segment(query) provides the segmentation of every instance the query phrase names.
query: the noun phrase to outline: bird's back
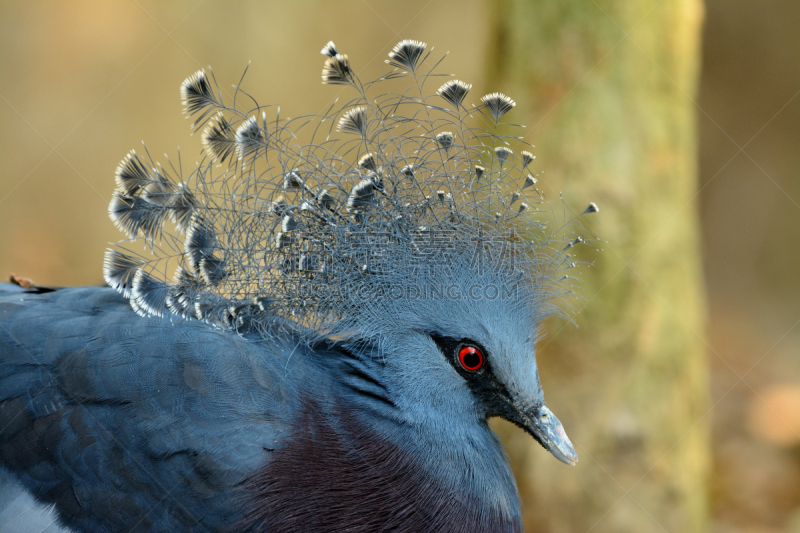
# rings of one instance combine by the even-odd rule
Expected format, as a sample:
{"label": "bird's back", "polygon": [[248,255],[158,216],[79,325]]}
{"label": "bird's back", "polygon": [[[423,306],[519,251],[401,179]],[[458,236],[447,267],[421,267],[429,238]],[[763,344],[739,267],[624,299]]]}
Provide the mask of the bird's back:
{"label": "bird's back", "polygon": [[[291,414],[292,381],[280,379],[281,348],[248,341],[234,334],[187,322],[176,328],[166,319],[138,317],[115,291],[105,288],[75,288],[39,294],[5,287],[0,296],[0,452],[2,463],[36,496],[59,507],[75,526],[141,530],[199,530],[215,529],[239,514],[232,506],[238,496],[230,491],[269,459],[270,451],[278,445]],[[220,524],[208,523],[218,517]]]}

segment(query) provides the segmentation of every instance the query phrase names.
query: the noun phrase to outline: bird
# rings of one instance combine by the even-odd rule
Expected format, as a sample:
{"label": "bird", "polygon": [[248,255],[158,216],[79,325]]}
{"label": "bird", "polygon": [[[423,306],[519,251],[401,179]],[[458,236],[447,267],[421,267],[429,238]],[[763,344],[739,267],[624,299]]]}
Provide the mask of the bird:
{"label": "bird", "polygon": [[183,106],[203,144],[197,163],[186,174],[182,162],[156,163],[146,149],[130,152],[119,165],[108,215],[127,238],[107,250],[102,268],[107,286],[62,288],[0,283],[0,481],[6,504],[0,504],[0,525],[13,503],[27,502],[52,519],[49,531],[472,532],[518,532],[523,529],[520,498],[505,450],[487,420],[498,416],[518,425],[557,459],[572,466],[578,457],[560,421],[546,405],[535,357],[543,319],[571,315],[578,277],[564,273],[583,263],[572,248],[594,242],[581,223],[582,216],[599,211],[594,202],[579,214],[546,196],[529,146],[503,118],[517,104],[505,94],[493,92],[470,104],[471,84],[453,78],[440,85],[439,64],[425,42],[404,39],[389,52],[387,73],[366,83],[332,41],[323,48],[322,84],[339,86],[348,96],[321,114],[282,118],[279,107],[259,105],[242,84],[223,90],[209,67],[192,74],[180,87]]}

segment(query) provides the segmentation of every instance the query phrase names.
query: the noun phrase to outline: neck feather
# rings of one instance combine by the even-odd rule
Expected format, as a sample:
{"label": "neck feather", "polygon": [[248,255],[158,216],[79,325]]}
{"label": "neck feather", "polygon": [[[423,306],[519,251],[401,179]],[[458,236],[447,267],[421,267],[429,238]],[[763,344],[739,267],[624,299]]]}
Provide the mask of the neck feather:
{"label": "neck feather", "polygon": [[489,428],[483,428],[488,439],[475,438],[458,444],[475,451],[451,453],[445,450],[453,445],[452,438],[434,448],[435,434],[421,440],[418,435],[424,428],[409,428],[404,437],[400,427],[391,428],[388,420],[370,420],[373,415],[338,401],[326,405],[306,395],[291,434],[274,453],[266,465],[249,480],[245,488],[243,522],[237,527],[252,531],[306,532],[311,531],[365,531],[517,532],[522,530],[515,485],[499,444]]}

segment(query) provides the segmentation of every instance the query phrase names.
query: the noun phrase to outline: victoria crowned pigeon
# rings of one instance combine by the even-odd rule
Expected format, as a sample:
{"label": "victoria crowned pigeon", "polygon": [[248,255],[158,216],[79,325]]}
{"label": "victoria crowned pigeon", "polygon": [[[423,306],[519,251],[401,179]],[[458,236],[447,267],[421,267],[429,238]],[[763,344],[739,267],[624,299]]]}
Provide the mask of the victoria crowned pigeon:
{"label": "victoria crowned pigeon", "polygon": [[[561,461],[573,465],[578,458],[558,419],[545,404],[534,355],[540,322],[552,313],[566,315],[575,278],[564,273],[577,264],[572,247],[592,241],[580,226],[580,215],[597,211],[595,203],[578,215],[548,203],[531,168],[535,158],[501,119],[516,103],[498,92],[467,104],[471,85],[451,78],[433,92],[426,89],[437,78],[425,43],[405,39],[389,53],[390,72],[370,84],[360,81],[346,56],[331,42],[324,47],[323,83],[344,86],[354,97],[324,114],[285,119],[276,107],[239,108],[252,98],[239,87],[222,91],[210,70],[197,71],[181,85],[183,103],[203,141],[202,161],[186,176],[181,164],[158,165],[146,151],[131,151],[118,166],[110,216],[128,239],[105,254],[104,275],[108,286],[58,289],[3,285],[0,294],[0,456],[2,479],[0,526],[52,531],[513,532],[522,530],[519,496],[503,447],[486,419],[500,416],[518,425]],[[19,516],[28,504],[49,512],[50,521],[36,509]]]}

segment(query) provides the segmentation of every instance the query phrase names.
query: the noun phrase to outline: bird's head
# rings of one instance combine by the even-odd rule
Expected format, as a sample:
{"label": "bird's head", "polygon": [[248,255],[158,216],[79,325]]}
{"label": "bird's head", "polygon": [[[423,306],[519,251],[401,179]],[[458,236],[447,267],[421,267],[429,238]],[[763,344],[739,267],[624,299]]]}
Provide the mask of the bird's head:
{"label": "bird's head", "polygon": [[538,325],[547,312],[537,292],[541,290],[532,280],[508,269],[479,269],[453,258],[448,271],[419,273],[415,278],[405,276],[403,297],[363,303],[358,316],[352,323],[366,325],[358,331],[359,338],[370,338],[383,360],[389,381],[402,391],[399,401],[408,403],[408,411],[426,417],[441,418],[443,424],[459,420],[484,422],[490,417],[501,417],[521,427],[557,458],[567,464],[576,464],[577,455],[559,420],[546,405],[535,358],[535,344],[539,337]]}

